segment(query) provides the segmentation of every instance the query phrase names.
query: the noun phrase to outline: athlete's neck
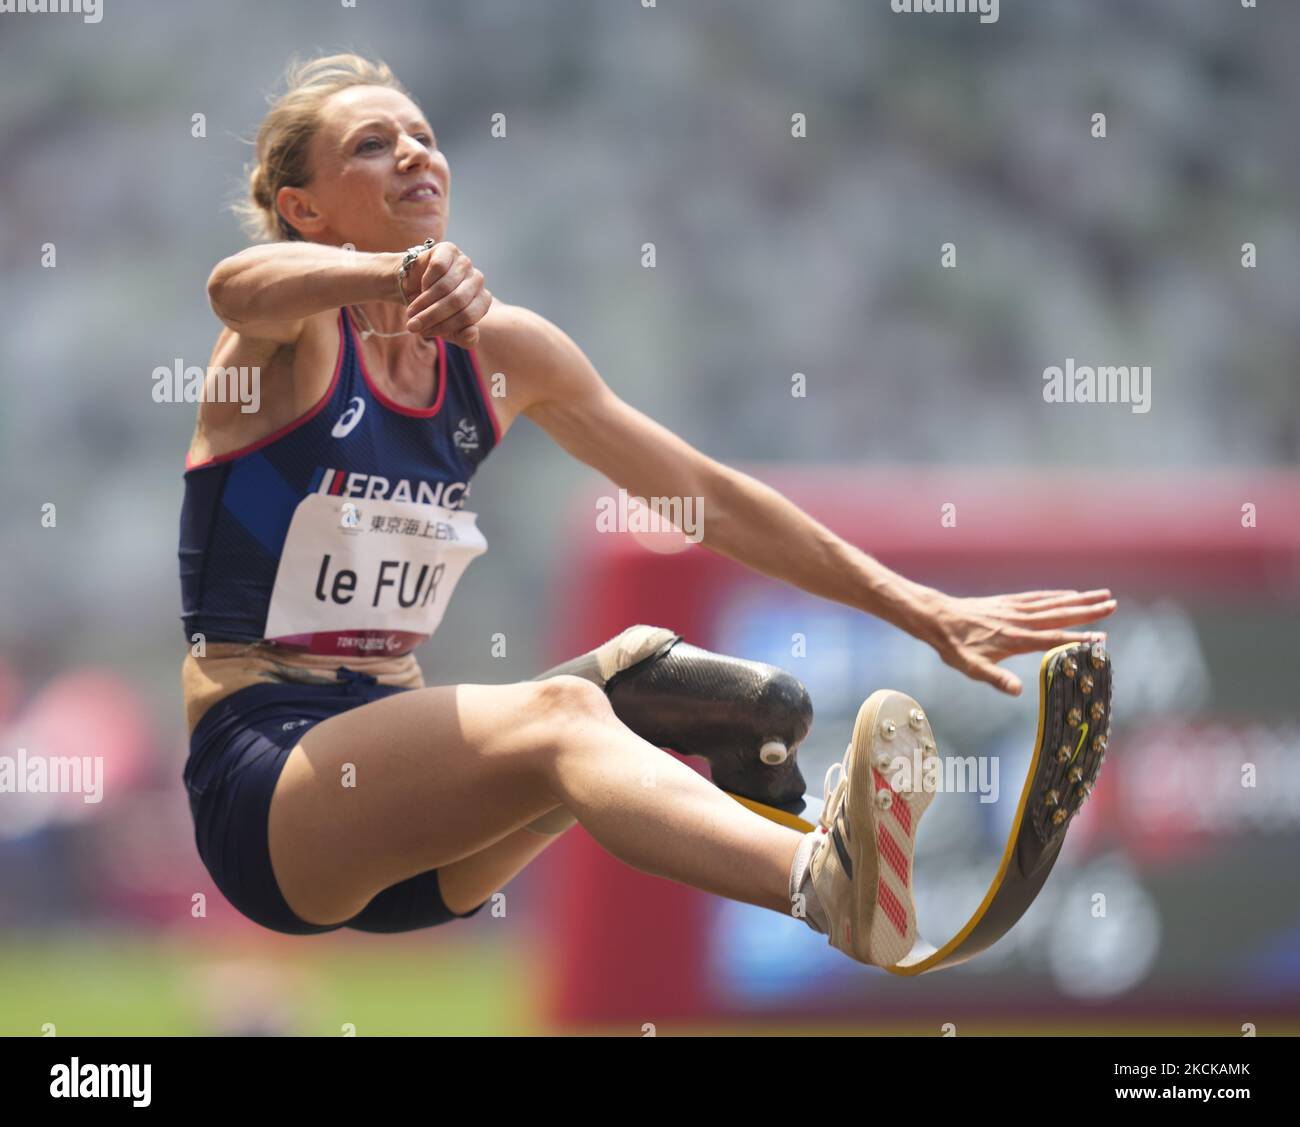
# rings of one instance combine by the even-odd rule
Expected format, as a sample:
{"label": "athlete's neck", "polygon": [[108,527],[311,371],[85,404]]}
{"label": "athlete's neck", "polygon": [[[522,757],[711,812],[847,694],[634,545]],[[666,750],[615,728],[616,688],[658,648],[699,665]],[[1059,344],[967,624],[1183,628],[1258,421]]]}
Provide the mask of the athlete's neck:
{"label": "athlete's neck", "polygon": [[[405,317],[403,308],[393,303],[367,303],[356,317],[357,307],[350,307],[358,346],[369,360],[366,366],[372,380],[385,395],[404,406],[422,409],[430,407],[437,396],[437,342],[404,331]],[[381,322],[374,320],[374,310],[388,309],[387,319]],[[368,327],[383,332],[399,334],[386,337],[365,334]]]}
{"label": "athlete's neck", "polygon": [[[408,320],[405,307],[398,304],[394,301],[377,301],[350,306],[355,322],[360,332],[367,334],[367,340],[401,340],[410,335],[404,332]],[[397,334],[392,336],[382,336],[378,334]]]}

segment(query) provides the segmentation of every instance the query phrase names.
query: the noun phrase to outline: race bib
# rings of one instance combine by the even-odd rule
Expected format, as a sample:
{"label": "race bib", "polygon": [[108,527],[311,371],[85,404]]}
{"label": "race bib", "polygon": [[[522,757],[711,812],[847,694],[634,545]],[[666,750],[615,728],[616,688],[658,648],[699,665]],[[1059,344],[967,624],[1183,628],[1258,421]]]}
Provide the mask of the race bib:
{"label": "race bib", "polygon": [[435,632],[442,619],[455,586],[469,563],[488,549],[475,513],[412,502],[342,497],[312,493],[299,502],[289,528],[275,578],[265,630],[266,639],[331,654],[379,653],[398,654],[408,652]]}

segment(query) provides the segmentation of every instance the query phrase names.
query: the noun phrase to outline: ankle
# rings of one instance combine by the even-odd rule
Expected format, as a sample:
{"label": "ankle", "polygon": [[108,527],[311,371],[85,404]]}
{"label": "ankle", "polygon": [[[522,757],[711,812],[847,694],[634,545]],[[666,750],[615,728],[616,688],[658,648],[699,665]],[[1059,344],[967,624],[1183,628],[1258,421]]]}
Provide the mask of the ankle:
{"label": "ankle", "polygon": [[819,829],[802,835],[792,860],[789,883],[790,915],[802,920],[815,931],[826,935],[830,929],[824,906],[813,882],[811,864],[813,855],[822,843],[824,836]]}

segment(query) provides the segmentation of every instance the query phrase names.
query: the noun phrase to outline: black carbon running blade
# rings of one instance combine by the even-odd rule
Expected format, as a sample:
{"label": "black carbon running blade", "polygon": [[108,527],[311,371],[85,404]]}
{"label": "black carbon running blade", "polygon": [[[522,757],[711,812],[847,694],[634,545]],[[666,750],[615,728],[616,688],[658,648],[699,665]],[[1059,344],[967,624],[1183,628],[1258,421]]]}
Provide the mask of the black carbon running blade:
{"label": "black carbon running blade", "polygon": [[1047,881],[1072,821],[1095,787],[1104,760],[1111,722],[1112,666],[1107,650],[1099,644],[1075,643],[1048,651],[1040,665],[1040,711],[1034,752],[997,873],[978,910],[953,938],[937,949],[921,941],[901,963],[887,969],[899,975],[915,975],[963,963],[996,943],[1020,920]]}

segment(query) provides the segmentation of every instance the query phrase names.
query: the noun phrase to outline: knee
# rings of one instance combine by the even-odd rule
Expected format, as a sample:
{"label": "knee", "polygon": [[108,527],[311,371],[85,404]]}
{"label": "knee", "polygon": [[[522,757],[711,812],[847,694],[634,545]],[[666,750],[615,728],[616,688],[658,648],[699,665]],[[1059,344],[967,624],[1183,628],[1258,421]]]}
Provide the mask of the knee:
{"label": "knee", "polygon": [[577,720],[615,720],[614,712],[604,690],[596,684],[579,676],[561,675],[530,683],[534,691],[532,705],[537,718],[549,721],[570,722]]}
{"label": "knee", "polygon": [[538,681],[528,682],[521,727],[517,734],[527,752],[530,768],[537,772],[536,779],[551,795],[554,805],[563,805],[563,793],[556,783],[558,766],[570,756],[586,754],[604,741],[588,738],[601,727],[620,724],[603,690],[594,683],[574,675],[558,675]]}

